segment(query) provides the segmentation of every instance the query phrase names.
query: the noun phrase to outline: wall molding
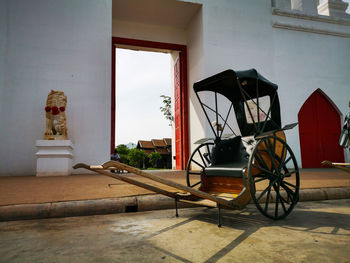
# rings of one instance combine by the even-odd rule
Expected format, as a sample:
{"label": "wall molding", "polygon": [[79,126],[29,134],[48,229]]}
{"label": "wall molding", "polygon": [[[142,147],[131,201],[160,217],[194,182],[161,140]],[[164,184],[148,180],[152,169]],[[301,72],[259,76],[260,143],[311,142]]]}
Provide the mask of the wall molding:
{"label": "wall molding", "polygon": [[295,31],[313,33],[317,34],[330,35],[340,37],[350,38],[350,34],[341,32],[327,30],[317,29],[311,27],[299,26],[289,24],[274,22],[272,26],[272,27],[282,29],[291,30]]}
{"label": "wall molding", "polygon": [[279,16],[288,17],[299,19],[314,21],[328,23],[342,25],[346,26],[350,26],[350,16],[349,14],[349,19],[331,17],[320,15],[314,16],[316,15],[311,15],[295,12],[282,11],[282,10],[276,8],[272,8],[272,14],[275,15]]}

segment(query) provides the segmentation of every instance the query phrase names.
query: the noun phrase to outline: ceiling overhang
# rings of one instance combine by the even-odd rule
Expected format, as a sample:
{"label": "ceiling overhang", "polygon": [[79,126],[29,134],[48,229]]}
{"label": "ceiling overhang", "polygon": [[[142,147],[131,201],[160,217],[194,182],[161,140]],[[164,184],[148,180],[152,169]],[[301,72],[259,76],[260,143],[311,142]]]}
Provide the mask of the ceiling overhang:
{"label": "ceiling overhang", "polygon": [[113,0],[112,5],[112,19],[117,20],[144,24],[148,24],[160,26],[171,27],[182,29],[186,29],[192,18],[202,6],[199,4],[174,0]]}

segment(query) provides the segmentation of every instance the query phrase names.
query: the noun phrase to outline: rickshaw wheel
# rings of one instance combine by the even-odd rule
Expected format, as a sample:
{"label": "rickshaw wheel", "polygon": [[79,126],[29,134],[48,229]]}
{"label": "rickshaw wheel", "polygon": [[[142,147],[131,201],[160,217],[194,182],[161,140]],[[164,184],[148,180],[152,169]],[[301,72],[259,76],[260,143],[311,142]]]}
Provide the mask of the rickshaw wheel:
{"label": "rickshaw wheel", "polygon": [[[215,143],[211,142],[207,142],[198,146],[193,152],[188,161],[186,169],[186,174],[187,186],[191,187],[192,188],[198,186],[200,186],[201,182],[201,170],[207,167],[211,164],[211,151]],[[197,167],[197,169],[192,170],[193,166]]]}
{"label": "rickshaw wheel", "polygon": [[248,165],[248,180],[252,199],[260,212],[267,217],[276,220],[285,218],[293,209],[299,198],[299,190],[300,182],[298,166],[294,155],[291,149],[285,141],[276,136],[268,136],[259,140],[255,146],[250,157]]}

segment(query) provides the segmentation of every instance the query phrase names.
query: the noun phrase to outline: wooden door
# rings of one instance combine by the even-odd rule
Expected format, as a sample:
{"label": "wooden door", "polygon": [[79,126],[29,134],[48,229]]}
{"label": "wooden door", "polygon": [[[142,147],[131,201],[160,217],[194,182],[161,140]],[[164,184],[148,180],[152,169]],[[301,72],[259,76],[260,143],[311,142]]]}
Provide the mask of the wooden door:
{"label": "wooden door", "polygon": [[303,168],[312,168],[323,167],[320,162],[327,160],[334,162],[344,162],[344,149],[339,145],[339,141],[341,129],[341,116],[340,112],[329,98],[319,88],[309,97],[303,105],[298,114],[299,130],[302,165]]}
{"label": "wooden door", "polygon": [[183,169],[183,165],[182,144],[182,128],[181,107],[182,109],[181,100],[181,87],[180,66],[180,59],[178,58],[175,63],[174,68],[174,101],[175,129],[175,146],[176,170],[180,170]]}

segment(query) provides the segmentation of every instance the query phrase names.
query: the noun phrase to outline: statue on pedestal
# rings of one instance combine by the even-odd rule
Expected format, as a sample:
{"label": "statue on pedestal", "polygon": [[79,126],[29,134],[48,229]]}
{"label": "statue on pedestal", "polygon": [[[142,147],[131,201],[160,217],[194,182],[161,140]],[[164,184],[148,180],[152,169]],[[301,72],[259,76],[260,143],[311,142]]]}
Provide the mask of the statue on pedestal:
{"label": "statue on pedestal", "polygon": [[67,138],[66,116],[65,111],[67,102],[67,98],[64,94],[64,92],[60,91],[51,90],[51,91],[48,95],[45,108],[46,114],[46,128],[44,138],[46,140],[66,140]]}

